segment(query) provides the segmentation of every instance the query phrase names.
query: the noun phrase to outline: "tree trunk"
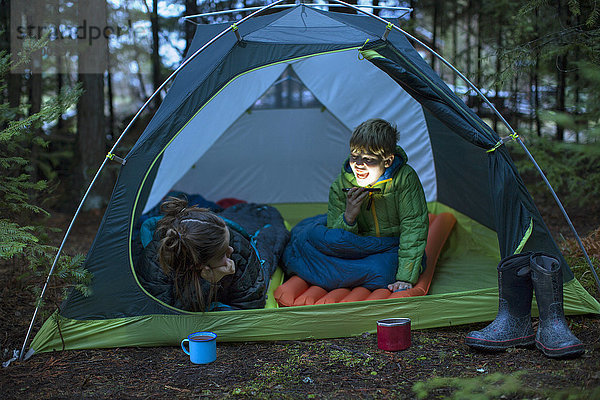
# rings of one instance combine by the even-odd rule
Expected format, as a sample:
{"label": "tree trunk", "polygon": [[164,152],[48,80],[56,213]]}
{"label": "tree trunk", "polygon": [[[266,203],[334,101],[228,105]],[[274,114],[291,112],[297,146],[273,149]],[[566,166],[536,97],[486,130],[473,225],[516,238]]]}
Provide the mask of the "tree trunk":
{"label": "tree trunk", "polygon": [[[329,5],[329,10],[334,12],[350,14],[355,14],[357,13],[354,9],[343,6],[339,6]],[[357,5],[357,0],[347,0],[346,3],[352,5]],[[334,3],[333,3],[331,4],[336,4]]]}
{"label": "tree trunk", "polygon": [[[79,189],[85,190],[106,156],[106,132],[104,110],[104,72],[100,66],[105,65],[108,49],[106,40],[101,37],[91,46],[84,45],[80,49],[78,60],[78,78],[82,86],[83,92],[77,107],[77,142],[79,162],[77,179],[75,183]],[[107,202],[110,189],[107,184],[109,180],[105,170],[94,189],[90,194],[87,201],[84,205],[85,209],[95,209],[104,206]],[[81,20],[96,21],[106,21],[106,10],[104,2],[86,2],[79,3],[79,14]]]}
{"label": "tree trunk", "polygon": [[[145,81],[142,72],[142,65],[140,62],[140,58],[143,56],[140,54],[138,46],[133,46],[134,55],[134,62],[137,64],[136,75],[138,81],[139,89],[139,93],[133,95],[133,97],[138,97],[144,101],[146,101],[149,97],[149,96],[146,90]],[[135,31],[136,30],[132,30],[132,35],[134,43],[137,43],[137,37]]]}
{"label": "tree trunk", "polygon": [[540,110],[540,103],[539,80],[539,56],[536,56],[535,64],[534,81],[534,110],[536,129],[536,133],[538,137],[541,137],[541,122],[539,114]]}
{"label": "tree trunk", "polygon": [[[7,81],[7,91],[6,96],[8,101],[9,107],[17,109],[16,108],[20,106],[22,90],[22,74],[18,73],[9,72],[6,77]],[[6,0],[0,0],[0,17],[2,21],[2,26],[6,28],[0,32],[2,42],[0,48],[0,50],[6,51],[8,55],[11,54],[11,50],[10,37],[9,33],[10,31],[9,27],[10,23],[10,1]]]}
{"label": "tree trunk", "polygon": [[[58,54],[56,58],[57,65],[56,84],[57,85],[56,90],[57,94],[60,94],[64,86],[64,75],[61,71],[64,69],[62,55]],[[64,124],[62,114],[57,117],[56,132],[60,134],[64,128]]]}
{"label": "tree trunk", "polygon": [[[534,112],[534,116],[537,136],[541,138],[541,123],[539,115],[540,107],[539,77],[540,60],[539,56],[536,52],[535,61],[533,74],[534,100],[533,104]],[[536,8],[534,16],[535,23],[534,24],[534,39],[537,39],[538,33],[538,26],[539,12]]]}
{"label": "tree trunk", "polygon": [[[158,0],[152,0],[152,9],[150,9],[146,0],[143,1],[149,16],[151,24],[152,42],[151,62],[152,68],[153,91],[156,91],[162,83],[162,79],[160,70],[161,64],[159,52],[159,36],[158,5]],[[154,99],[152,103],[153,112],[158,108],[161,102],[160,93]]]}
{"label": "tree trunk", "polygon": [[[557,62],[557,102],[556,111],[560,113],[566,112],[566,98],[565,94],[566,90],[566,73],[567,63],[565,55],[559,55]],[[561,124],[557,123],[556,126],[556,141],[564,141],[564,128]]]}
{"label": "tree trunk", "polygon": [[[458,49],[457,51],[458,43],[458,0],[453,0],[452,5],[454,11],[453,15],[454,19],[452,22],[453,26],[452,27],[452,32],[453,54],[453,64],[458,66]],[[456,91],[457,78],[457,74],[452,71],[452,83]]]}
{"label": "tree trunk", "polygon": [[[583,121],[581,117],[581,113],[582,109],[580,87],[581,89],[580,76],[579,69],[576,69],[571,86],[575,87],[574,88],[574,108],[575,130],[575,137],[576,143],[580,143],[580,130],[582,126]],[[580,60],[580,50],[578,46],[575,50],[575,60]],[[578,26],[580,22],[578,16],[576,21]]]}
{"label": "tree trunk", "polygon": [[476,50],[477,57],[476,78],[477,86],[481,88],[483,83],[482,80],[482,55],[483,41],[482,37],[483,33],[482,28],[482,20],[481,7],[480,4],[477,8],[477,52]]}
{"label": "tree trunk", "polygon": [[469,79],[472,79],[472,67],[471,62],[472,64],[471,55],[471,39],[473,35],[472,10],[473,5],[473,1],[469,0],[467,5],[466,16],[467,35],[466,40],[466,74]]}
{"label": "tree trunk", "polygon": [[519,130],[520,119],[521,119],[519,107],[519,76],[518,74],[515,74],[513,81],[512,94],[512,98],[513,102],[512,107],[513,111],[512,112],[511,124],[514,130],[518,132]]}
{"label": "tree trunk", "polygon": [[[184,54],[187,54],[192,42],[195,32],[195,25],[190,22],[184,22],[185,37],[186,43]],[[185,14],[189,16],[190,15],[194,15],[198,14],[198,8],[195,0],[185,0]]]}
{"label": "tree trunk", "polygon": [[8,83],[7,85],[9,106],[15,109],[20,106],[21,99],[22,83],[22,75],[17,73],[11,73],[8,77]]}
{"label": "tree trunk", "polygon": [[[562,113],[566,112],[566,100],[565,96],[566,92],[566,81],[567,59],[566,54],[560,54],[557,58],[557,87],[556,110],[558,113]],[[564,127],[557,123],[556,126],[556,141],[564,141]],[[559,21],[564,21],[568,19],[563,17],[565,12],[560,0],[557,2],[558,6],[558,17]]]}
{"label": "tree trunk", "polygon": [[109,110],[108,131],[111,139],[115,136],[115,121],[114,102],[114,98],[112,80],[111,68],[109,63],[107,74],[107,93],[108,97],[107,101]]}
{"label": "tree trunk", "polygon": [[[157,10],[158,6],[158,0],[153,0],[153,6],[151,22],[152,26],[152,64],[153,84],[155,92],[159,88],[162,83],[162,80],[160,68],[161,64],[159,52],[159,29],[158,14]],[[157,110],[161,102],[160,93],[154,98],[154,109]]]}
{"label": "tree trunk", "polygon": [[[483,85],[482,55],[483,42],[482,35],[483,35],[482,24],[481,2],[478,2],[478,5],[476,6],[477,24],[476,65],[476,86],[480,89]],[[477,95],[475,103],[478,114],[482,112],[481,104],[483,103],[483,99],[478,96]]]}
{"label": "tree trunk", "polygon": [[[496,63],[495,67],[496,71],[495,97],[496,100],[495,103],[496,108],[500,111],[503,109],[504,99],[500,95],[501,87],[499,83],[498,78],[501,73],[501,61],[500,57],[496,54]],[[500,26],[497,28],[497,32],[496,43],[497,49],[501,49],[503,44],[502,39],[502,30]],[[494,112],[493,119],[493,127],[494,131],[497,131],[499,119],[497,115]]]}
{"label": "tree trunk", "polygon": [[[373,14],[379,16],[381,10],[378,8],[374,8],[373,10]],[[376,7],[380,6],[379,5],[379,0],[372,0],[372,5]]]}
{"label": "tree trunk", "polygon": [[[439,1],[435,0],[433,3],[433,15],[432,38],[432,49],[437,52],[438,51],[437,46],[437,29],[439,21],[439,17],[438,13],[439,7]],[[436,70],[437,59],[435,55],[431,54],[431,65],[432,69]]]}
{"label": "tree trunk", "polygon": [[[28,89],[29,105],[28,116],[39,113],[41,109],[42,99],[42,55],[40,50],[33,52],[30,56],[30,69],[31,71],[28,78]],[[35,182],[39,180],[38,167],[38,160],[40,149],[34,140],[31,145],[30,162],[31,169],[30,176],[31,181]],[[44,11],[36,9],[34,13],[34,19],[33,21],[28,18],[28,25],[32,25],[40,18],[35,18],[35,13],[42,12]],[[36,136],[41,136],[41,129],[38,129],[32,133]]]}

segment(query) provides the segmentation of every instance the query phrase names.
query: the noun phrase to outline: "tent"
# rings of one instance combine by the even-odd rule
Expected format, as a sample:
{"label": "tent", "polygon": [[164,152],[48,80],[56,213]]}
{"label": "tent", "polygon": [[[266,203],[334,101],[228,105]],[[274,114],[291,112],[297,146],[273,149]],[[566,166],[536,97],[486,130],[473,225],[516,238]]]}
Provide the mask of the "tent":
{"label": "tent", "polygon": [[[190,332],[208,330],[216,332],[222,341],[279,340],[352,336],[376,329],[376,320],[385,317],[411,317],[415,328],[447,326],[494,319],[497,309],[497,263],[502,257],[522,251],[547,251],[560,259],[564,278],[565,310],[567,314],[600,313],[600,304],[589,295],[572,274],[527,191],[501,139],[448,88],[402,34],[374,17],[328,12],[301,4],[282,11],[250,18],[212,41],[216,34],[226,31],[227,25],[198,26],[187,64],[179,71],[158,111],[125,157],[103,220],[84,264],[93,275],[92,294],[87,298],[75,290],[44,324],[30,345],[34,351],[105,347],[175,345]],[[270,302],[265,309],[198,313],[186,312],[160,302],[141,287],[134,272],[133,239],[140,216],[157,205],[170,189],[199,194],[212,201],[228,197],[276,205],[290,224],[325,211],[329,187],[348,152],[348,140],[352,129],[365,119],[379,116],[395,123],[401,131],[400,141],[424,186],[430,213],[452,212],[458,221],[440,258],[429,295],[421,297],[282,308]],[[287,76],[301,82],[300,94],[312,95],[311,107],[293,108],[266,106],[268,90]],[[271,282],[271,291],[283,280],[278,272]],[[209,43],[195,58],[190,55]]]}

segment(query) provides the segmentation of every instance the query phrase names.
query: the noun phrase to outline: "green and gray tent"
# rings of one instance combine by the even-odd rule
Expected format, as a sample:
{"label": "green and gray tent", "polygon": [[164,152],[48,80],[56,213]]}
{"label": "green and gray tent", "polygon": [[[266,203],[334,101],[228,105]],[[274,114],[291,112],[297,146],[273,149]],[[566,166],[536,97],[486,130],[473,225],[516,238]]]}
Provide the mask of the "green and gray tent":
{"label": "green and gray tent", "polygon": [[[74,290],[55,314],[47,320],[30,345],[35,352],[66,349],[132,346],[175,345],[192,331],[214,330],[222,341],[276,340],[351,336],[375,330],[377,320],[383,317],[411,317],[415,328],[441,327],[494,319],[497,311],[497,264],[501,258],[522,251],[545,251],[560,258],[564,279],[565,310],[567,314],[599,313],[600,307],[573,276],[524,185],[500,137],[463,103],[429,66],[400,31],[392,30],[386,36],[386,23],[370,16],[327,12],[303,5],[248,19],[214,41],[182,68],[150,123],[127,155],[100,227],[84,265],[93,274],[92,293],[88,298]],[[170,190],[197,193],[214,202],[225,197],[275,205],[291,225],[303,218],[325,212],[329,188],[349,150],[348,143],[352,129],[366,118],[382,117],[396,124],[401,132],[400,145],[404,148],[425,189],[431,213],[450,211],[458,220],[441,255],[428,296],[278,309],[271,297],[265,309],[198,313],[186,312],[160,302],[141,287],[135,273],[132,240],[140,216],[157,205]],[[190,54],[196,51],[229,26],[225,25],[198,26]],[[290,88],[290,81],[299,87],[293,107],[280,104],[276,95]],[[271,280],[271,292],[283,280],[280,272]]]}

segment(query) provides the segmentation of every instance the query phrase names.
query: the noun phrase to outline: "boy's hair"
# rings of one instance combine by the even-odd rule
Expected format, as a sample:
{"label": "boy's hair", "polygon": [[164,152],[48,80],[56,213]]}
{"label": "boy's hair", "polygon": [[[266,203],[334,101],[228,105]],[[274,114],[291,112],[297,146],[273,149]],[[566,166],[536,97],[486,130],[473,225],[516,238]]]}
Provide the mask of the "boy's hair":
{"label": "boy's hair", "polygon": [[352,152],[369,152],[382,157],[389,156],[394,154],[399,137],[399,133],[395,126],[382,119],[370,119],[365,121],[355,128],[350,139],[350,148]]}

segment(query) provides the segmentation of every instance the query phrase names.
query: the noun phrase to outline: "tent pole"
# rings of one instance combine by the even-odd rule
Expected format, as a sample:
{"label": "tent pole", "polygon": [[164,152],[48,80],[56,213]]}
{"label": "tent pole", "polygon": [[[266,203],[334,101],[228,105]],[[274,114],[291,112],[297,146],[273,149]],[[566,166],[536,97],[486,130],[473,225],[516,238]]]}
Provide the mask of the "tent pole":
{"label": "tent pole", "polygon": [[[19,356],[19,360],[23,359],[26,346],[29,338],[43,298],[48,285],[66,241],[87,197],[109,158],[113,153],[133,124],[152,101],[160,92],[177,74],[182,69],[197,56],[209,46],[228,32],[233,30],[233,26],[230,26],[216,36],[195,52],[178,67],[155,91],[142,106],[134,116],[114,144],[90,183],[74,215],[64,236],[47,277],[39,298],[27,331]],[[238,25],[286,0],[279,0],[271,4],[263,7],[235,23],[234,25]]]}
{"label": "tent pole", "polygon": [[[430,52],[452,70],[487,103],[502,122],[507,127],[510,132],[512,137],[520,144],[530,159],[541,176],[566,220],[576,239],[578,244],[582,251],[595,280],[598,292],[600,294],[600,280],[590,259],[578,233],[577,232],[571,220],[554,190],[533,156],[528,150],[523,142],[512,127],[496,108],[478,88],[454,66],[439,54],[424,43],[395,25],[391,26],[412,40],[418,43]],[[359,12],[379,20],[383,23],[388,24],[388,22],[380,17],[339,0],[329,0],[329,1],[342,4]]]}
{"label": "tent pole", "polygon": [[[240,8],[196,14],[182,17],[186,21],[197,25],[201,25],[198,23],[191,20],[194,18],[199,18],[204,17],[221,15],[230,14],[242,12],[252,11],[260,9],[262,7],[248,7],[244,8]],[[406,7],[384,6],[362,5],[357,5],[357,7],[368,8],[373,9],[397,11],[403,11],[406,13],[404,15],[413,11],[413,9]],[[325,3],[301,3],[306,6],[325,7],[329,7],[329,4]],[[295,4],[286,4],[278,5],[272,8],[289,8],[297,6],[299,4]]]}
{"label": "tent pole", "polygon": [[49,283],[51,277],[55,269],[60,255],[72,228],[93,185],[99,176],[109,158],[105,158],[95,175],[87,189],[71,221],[61,243],[45,282],[36,306],[19,355],[19,359],[22,360],[24,356],[25,348],[40,307]]}
{"label": "tent pole", "polygon": [[[533,157],[510,125],[487,98],[476,86],[448,61],[424,43],[395,25],[394,28],[422,46],[455,72],[462,79],[486,102],[514,136],[526,152],[549,188],[554,198],[573,231],[594,276],[600,293],[600,282],[582,242],[564,208],[550,184]],[[26,346],[42,300],[65,243],[86,199],[99,175],[104,168],[108,160],[107,156],[99,168],[87,189],[71,221],[58,250],[42,290],[18,358],[23,359]],[[234,29],[232,25],[216,36],[195,52],[178,67],[156,90],[148,99],[138,111],[126,127],[107,155],[112,155],[114,151],[133,124],[156,96],[177,74],[183,68],[210,45],[228,32]],[[233,25],[238,25],[255,16],[278,6],[286,0],[279,0],[256,10]],[[342,5],[379,20],[387,25],[388,21],[358,7],[339,0],[330,0],[328,1]],[[190,18],[217,14],[216,12],[185,17],[186,21]],[[249,11],[256,8],[232,10],[234,11]],[[314,4],[321,6],[326,6],[329,4]],[[402,8],[402,10],[413,10]]]}

